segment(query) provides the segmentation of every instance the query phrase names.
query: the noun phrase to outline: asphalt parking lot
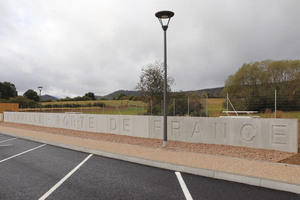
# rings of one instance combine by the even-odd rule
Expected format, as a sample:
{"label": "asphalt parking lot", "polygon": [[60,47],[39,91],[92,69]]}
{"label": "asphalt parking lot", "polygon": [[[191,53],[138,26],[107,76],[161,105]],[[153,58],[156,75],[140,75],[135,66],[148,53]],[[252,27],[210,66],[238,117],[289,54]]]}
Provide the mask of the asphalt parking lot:
{"label": "asphalt parking lot", "polygon": [[300,199],[300,196],[296,194],[268,189],[237,183],[209,178],[166,170],[117,160],[62,148],[27,140],[15,138],[0,133],[0,199],[112,199]]}

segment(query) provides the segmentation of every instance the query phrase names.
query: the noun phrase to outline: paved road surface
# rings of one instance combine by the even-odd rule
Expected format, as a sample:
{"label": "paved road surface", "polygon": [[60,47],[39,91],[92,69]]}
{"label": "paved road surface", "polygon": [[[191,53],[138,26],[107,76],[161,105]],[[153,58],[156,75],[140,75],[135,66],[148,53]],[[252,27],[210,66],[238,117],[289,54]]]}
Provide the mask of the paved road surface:
{"label": "paved road surface", "polygon": [[196,199],[292,199],[300,199],[300,195],[225,181],[150,167],[89,154],[61,148],[21,139],[14,138],[0,133],[0,199],[90,199],[187,199],[191,198]]}

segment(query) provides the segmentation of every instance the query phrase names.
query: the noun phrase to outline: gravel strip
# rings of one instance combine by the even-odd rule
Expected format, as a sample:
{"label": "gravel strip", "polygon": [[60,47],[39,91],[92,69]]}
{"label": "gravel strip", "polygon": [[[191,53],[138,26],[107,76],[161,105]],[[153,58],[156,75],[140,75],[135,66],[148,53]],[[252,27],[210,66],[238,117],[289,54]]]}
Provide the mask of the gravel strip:
{"label": "gravel strip", "polygon": [[[272,150],[255,149],[244,147],[240,147],[225,145],[208,144],[200,143],[192,143],[173,141],[168,140],[168,147],[163,149],[196,153],[217,155],[222,156],[232,157],[255,160],[274,162],[280,160],[295,154],[291,153]],[[83,138],[120,143],[133,145],[137,145],[155,148],[162,148],[162,140],[157,139],[141,138],[129,136],[111,134],[101,133],[96,133],[83,131],[79,131],[59,128],[53,128],[30,125],[5,122],[0,122],[0,126],[11,127],[29,130],[46,132],[49,133],[69,136]]]}

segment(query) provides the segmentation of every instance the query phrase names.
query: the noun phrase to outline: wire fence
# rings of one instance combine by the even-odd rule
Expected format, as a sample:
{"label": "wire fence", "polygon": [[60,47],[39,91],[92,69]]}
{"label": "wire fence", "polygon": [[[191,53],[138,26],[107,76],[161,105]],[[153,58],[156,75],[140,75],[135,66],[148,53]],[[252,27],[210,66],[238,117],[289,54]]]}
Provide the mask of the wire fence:
{"label": "wire fence", "polygon": [[[168,99],[167,111],[168,116],[191,116],[214,117],[218,117],[224,115],[246,115],[277,118],[284,117],[283,114],[287,117],[296,118],[300,118],[300,96],[294,95],[282,95],[279,91],[274,91],[272,95],[273,96],[251,95],[244,97],[237,97],[233,94],[226,94],[226,98],[208,98],[208,96],[203,97],[178,99],[172,98]],[[163,101],[155,104],[151,102],[133,101],[128,101],[116,100],[113,104],[104,102],[105,101],[86,104],[72,103],[58,105],[54,103],[50,104],[44,104],[39,107],[38,105],[32,108],[20,108],[20,112],[39,112],[62,113],[69,112],[91,114],[106,114],[129,115],[152,115],[163,116]]]}
{"label": "wire fence", "polygon": [[[100,106],[99,103],[92,103],[87,105],[75,103],[55,104],[46,104],[37,105],[29,107],[20,107],[20,112],[37,112],[60,113],[74,113],[97,114],[108,114],[131,115],[151,115],[162,116],[164,111],[163,106],[163,101],[159,104],[155,104],[150,101],[149,103],[138,101],[125,101],[119,100],[113,105],[106,104],[104,100]],[[168,106],[168,115],[171,116],[219,116],[223,106],[225,99],[223,98],[210,98],[204,97],[206,98],[189,99],[191,98],[182,99],[178,100],[174,98],[169,99]]]}

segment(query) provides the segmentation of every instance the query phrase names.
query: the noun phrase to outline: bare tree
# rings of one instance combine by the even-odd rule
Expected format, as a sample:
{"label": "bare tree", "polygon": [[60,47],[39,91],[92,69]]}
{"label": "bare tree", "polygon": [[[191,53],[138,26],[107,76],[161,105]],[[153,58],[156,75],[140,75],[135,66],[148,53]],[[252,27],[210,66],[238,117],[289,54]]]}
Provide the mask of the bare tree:
{"label": "bare tree", "polygon": [[[140,79],[136,87],[137,90],[141,91],[141,94],[145,101],[147,101],[151,100],[153,104],[160,104],[160,102],[163,98],[164,82],[164,68],[163,63],[159,63],[157,60],[156,62],[148,64],[142,68],[142,72],[140,76]],[[174,79],[172,77],[168,77],[167,83],[168,83],[167,89],[169,93],[171,91],[171,87],[170,86],[174,83]]]}

